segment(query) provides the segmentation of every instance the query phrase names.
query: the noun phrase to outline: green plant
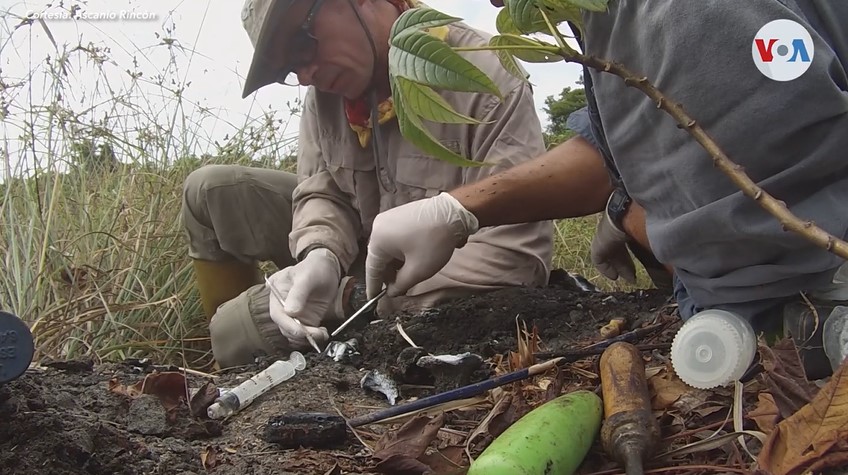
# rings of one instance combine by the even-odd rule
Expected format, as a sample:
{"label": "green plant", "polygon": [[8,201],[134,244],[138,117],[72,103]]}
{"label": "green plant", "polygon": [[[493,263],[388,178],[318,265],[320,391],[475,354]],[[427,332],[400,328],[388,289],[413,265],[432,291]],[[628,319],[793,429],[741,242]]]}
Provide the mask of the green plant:
{"label": "green plant", "polygon": [[[475,119],[458,115],[432,88],[492,94],[500,98],[501,94],[486,74],[461,56],[458,52],[483,49],[496,51],[504,68],[520,79],[527,79],[517,66],[517,59],[529,62],[576,62],[593,69],[620,77],[627,86],[637,88],[665,111],[709,153],[716,167],[749,197],[774,216],[785,228],[801,235],[823,248],[848,260],[848,243],[826,232],[811,222],[802,220],[790,212],[784,203],[771,196],[750,179],[738,165],[731,161],[698,122],[687,114],[681,104],[666,96],[649,82],[648,78],[636,75],[622,64],[582,54],[567,44],[566,36],[557,28],[566,22],[572,28],[583,29],[581,11],[606,12],[608,0],[503,0],[504,7],[497,16],[496,26],[499,33],[491,39],[488,46],[476,48],[454,47],[439,39],[426,33],[426,29],[449,24],[461,20],[429,8],[421,7],[403,12],[391,31],[389,62],[393,99],[399,106],[398,116],[401,132],[407,139],[435,157],[464,166],[480,166],[457,155],[435,141],[422,121],[475,123]],[[547,35],[554,43],[538,40],[538,34]]]}

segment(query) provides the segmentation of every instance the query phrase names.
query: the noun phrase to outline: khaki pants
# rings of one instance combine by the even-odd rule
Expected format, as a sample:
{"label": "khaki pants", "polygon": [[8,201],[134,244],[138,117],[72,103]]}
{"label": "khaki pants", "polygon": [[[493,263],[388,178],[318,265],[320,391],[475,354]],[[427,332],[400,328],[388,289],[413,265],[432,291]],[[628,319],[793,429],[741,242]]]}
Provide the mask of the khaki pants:
{"label": "khaki pants", "polygon": [[[292,194],[297,184],[296,175],[284,171],[229,165],[209,165],[196,170],[189,175],[184,185],[182,215],[189,242],[189,256],[195,259],[222,261],[235,259],[247,264],[256,264],[260,261],[272,261],[280,269],[296,263],[290,252],[288,239],[292,222]],[[263,283],[249,288],[233,299],[219,306],[209,324],[212,350],[218,365],[225,367],[249,364],[260,354],[285,354],[289,351],[277,325],[271,320],[269,312],[269,291]]]}

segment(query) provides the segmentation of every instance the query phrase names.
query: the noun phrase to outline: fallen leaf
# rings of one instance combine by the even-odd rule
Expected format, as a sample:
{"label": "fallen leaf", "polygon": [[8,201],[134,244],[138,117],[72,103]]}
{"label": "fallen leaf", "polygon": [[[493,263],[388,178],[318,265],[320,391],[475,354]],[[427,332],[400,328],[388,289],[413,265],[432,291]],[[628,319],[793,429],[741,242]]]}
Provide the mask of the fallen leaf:
{"label": "fallen leaf", "polygon": [[760,342],[759,349],[762,361],[763,371],[761,378],[771,394],[782,418],[786,418],[798,411],[801,407],[810,402],[817,389],[814,384],[808,381],[794,341],[790,338],[785,338],[776,343],[772,348]]}
{"label": "fallen leaf", "polygon": [[420,459],[435,473],[441,474],[464,467],[464,463],[465,448],[461,445],[453,445],[441,449],[435,450],[422,456]]}
{"label": "fallen leaf", "polygon": [[808,404],[804,405],[799,411],[780,422],[771,433],[758,457],[758,462],[761,468],[776,475],[793,475],[808,472],[817,472],[827,468],[843,466],[848,463],[848,360],[846,360],[829,381]]}
{"label": "fallen leaf", "polygon": [[660,372],[648,380],[649,390],[651,394],[652,409],[657,410],[665,410],[675,405],[685,394],[687,398],[680,402],[681,408],[689,411],[706,401],[708,396],[705,391],[694,388],[689,386],[685,383],[672,371],[667,369]]}
{"label": "fallen leaf", "polygon": [[558,371],[556,375],[553,379],[551,384],[546,388],[546,394],[543,402],[546,402],[556,398],[562,393],[562,389],[564,384],[564,371]]}
{"label": "fallen leaf", "polygon": [[513,394],[505,411],[493,417],[488,427],[488,432],[491,437],[495,438],[505,431],[506,429],[526,414],[532,409],[520,391]]}
{"label": "fallen leaf", "polygon": [[394,453],[377,463],[373,470],[381,473],[385,473],[395,475],[425,475],[433,472],[429,466],[422,462],[414,458],[401,454]]}
{"label": "fallen leaf", "polygon": [[756,408],[748,414],[748,417],[754,420],[760,430],[768,435],[773,431],[779,421],[782,419],[775,404],[773,396],[770,393],[762,392],[758,394],[758,402]]}
{"label": "fallen leaf", "polygon": [[342,473],[341,467],[337,463],[327,471],[324,475],[341,475]]}
{"label": "fallen leaf", "polygon": [[428,446],[436,437],[439,430],[444,424],[444,412],[434,417],[417,416],[407,422],[399,430],[387,432],[376,442],[372,458],[377,462],[374,468],[377,472],[396,474],[412,474],[421,475],[432,471],[428,466],[417,459],[424,454]]}
{"label": "fallen leaf", "polygon": [[700,409],[705,408],[708,404],[709,392],[692,388],[689,388],[687,392],[681,395],[671,406],[680,411],[685,417]]}
{"label": "fallen leaf", "polygon": [[700,407],[693,410],[692,412],[696,413],[703,418],[705,418],[717,412],[724,410],[728,410],[728,406],[714,405],[705,405],[704,407]]}
{"label": "fallen leaf", "polygon": [[471,447],[476,443],[478,438],[483,437],[482,443],[484,447],[489,444],[493,438],[489,432],[489,426],[493,420],[508,409],[511,403],[512,393],[502,392],[497,399],[492,409],[489,413],[480,423],[477,427],[469,436],[466,446]]}
{"label": "fallen leaf", "polygon": [[539,351],[539,345],[538,330],[536,326],[533,327],[532,332],[528,332],[526,322],[522,320],[519,324],[519,317],[516,315],[517,348],[517,352],[510,351],[508,360],[510,367],[510,371],[516,371],[531,366],[536,363],[535,357],[535,353]]}
{"label": "fallen leaf", "polygon": [[189,405],[193,416],[200,418],[208,418],[207,410],[209,406],[211,406],[219,396],[219,389],[210,381],[202,386],[192,398]]}
{"label": "fallen leaf", "polygon": [[209,470],[213,468],[217,465],[217,457],[218,453],[216,449],[212,446],[208,446],[200,453],[201,463],[204,469]]}
{"label": "fallen leaf", "polygon": [[438,442],[437,447],[441,448],[458,445],[463,445],[465,441],[469,437],[464,433],[457,433],[440,430],[437,434],[437,438]]}
{"label": "fallen leaf", "polygon": [[108,386],[110,391],[127,396],[131,398],[137,398],[143,394],[147,394],[157,396],[163,404],[166,410],[171,410],[180,405],[182,401],[186,400],[187,390],[185,376],[179,372],[155,372],[147,375],[143,380],[129,386],[125,386],[121,384],[114,378],[108,382]]}

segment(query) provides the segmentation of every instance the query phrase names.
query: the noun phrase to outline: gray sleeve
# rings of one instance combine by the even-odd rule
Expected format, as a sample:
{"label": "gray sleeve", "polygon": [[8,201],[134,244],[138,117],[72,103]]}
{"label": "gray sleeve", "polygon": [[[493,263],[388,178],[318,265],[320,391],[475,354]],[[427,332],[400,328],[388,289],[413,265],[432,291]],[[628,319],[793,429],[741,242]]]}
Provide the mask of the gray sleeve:
{"label": "gray sleeve", "polygon": [[566,121],[566,128],[573,131],[580,136],[592,144],[596,148],[600,150],[602,148],[592,131],[590,119],[587,106],[585,106],[570,114]]}
{"label": "gray sleeve", "polygon": [[[734,163],[775,198],[784,202],[794,214],[839,237],[848,234],[848,162],[845,157],[848,146],[848,82],[835,51],[798,11],[777,0],[719,1],[711,2],[656,0],[649,2],[616,2],[608,14],[586,14],[586,54],[617,60],[646,77],[671,99],[682,104]],[[828,283],[843,259],[782,228],[780,222],[745,195],[713,162],[708,152],[642,92],[626,86],[618,76],[590,70],[607,140],[629,194],[646,210],[646,227],[652,250],[660,261],[673,266],[694,301],[705,307],[761,301],[765,304]],[[764,25],[778,19],[791,19],[808,30],[813,42],[806,46],[814,53],[809,67],[801,76],[789,81],[773,81],[758,68],[752,53],[755,36]],[[845,18],[828,18],[835,24],[845,25]],[[839,0],[830,0],[835,13]]]}

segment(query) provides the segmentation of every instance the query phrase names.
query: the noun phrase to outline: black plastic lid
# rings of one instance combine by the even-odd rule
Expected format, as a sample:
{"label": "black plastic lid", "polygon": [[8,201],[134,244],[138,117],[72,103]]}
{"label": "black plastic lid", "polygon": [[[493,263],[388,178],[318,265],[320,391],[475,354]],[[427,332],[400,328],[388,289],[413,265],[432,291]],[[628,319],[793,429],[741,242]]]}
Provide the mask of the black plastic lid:
{"label": "black plastic lid", "polygon": [[27,325],[17,316],[7,312],[0,311],[0,383],[5,383],[15,379],[24,373],[31,363],[34,352],[34,345],[31,331]]}

